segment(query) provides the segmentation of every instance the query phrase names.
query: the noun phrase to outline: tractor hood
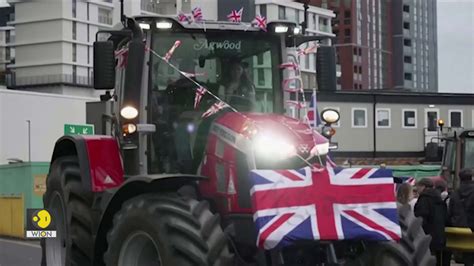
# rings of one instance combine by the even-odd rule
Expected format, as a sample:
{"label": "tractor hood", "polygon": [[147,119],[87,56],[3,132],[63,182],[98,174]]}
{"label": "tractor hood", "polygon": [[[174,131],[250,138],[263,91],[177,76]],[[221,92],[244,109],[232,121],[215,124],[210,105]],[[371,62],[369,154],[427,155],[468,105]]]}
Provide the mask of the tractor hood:
{"label": "tractor hood", "polygon": [[321,156],[327,154],[329,145],[329,141],[302,121],[285,116],[277,114],[247,113],[239,114],[240,113],[229,112],[218,118],[215,122],[230,129],[235,132],[245,135],[245,131],[249,124],[254,126],[256,132],[253,137],[257,138],[262,137],[267,139],[269,145],[278,145],[281,140],[295,147],[297,153],[305,158],[309,157],[310,153],[316,146],[321,147],[318,152]]}

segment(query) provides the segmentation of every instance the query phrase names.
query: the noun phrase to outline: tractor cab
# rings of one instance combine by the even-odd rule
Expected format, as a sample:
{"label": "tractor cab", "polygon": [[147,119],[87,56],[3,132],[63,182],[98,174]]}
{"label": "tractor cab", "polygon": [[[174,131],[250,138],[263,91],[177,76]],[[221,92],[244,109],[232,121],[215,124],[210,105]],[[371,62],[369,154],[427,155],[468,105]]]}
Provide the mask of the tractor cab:
{"label": "tractor cab", "polygon": [[[127,175],[173,173],[196,174],[205,156],[209,133],[214,129],[213,121],[228,112],[222,126],[236,134],[234,138],[245,135],[241,128],[235,128],[235,124],[245,127],[258,125],[262,130],[272,124],[281,124],[282,117],[265,114],[285,114],[284,101],[292,99],[291,95],[282,88],[284,79],[293,77],[297,74],[281,68],[281,64],[289,60],[296,65],[295,56],[288,55],[289,47],[294,47],[306,42],[320,40],[328,37],[306,36],[299,35],[300,30],[296,24],[288,22],[271,22],[265,30],[243,23],[216,22],[182,23],[168,17],[139,17],[127,20],[127,27],[119,31],[105,31],[97,33],[112,36],[106,41],[97,41],[94,47],[95,89],[114,89],[116,97],[115,110],[117,125],[112,133],[119,138],[124,158],[124,168]],[[285,130],[301,126],[300,133],[290,130],[290,138],[297,136],[298,141],[290,146],[301,145],[306,159],[314,147],[315,137],[321,144],[328,141],[300,122],[294,120],[287,123]],[[110,64],[114,55],[119,62],[115,65]],[[301,137],[302,132],[308,136]]]}
{"label": "tractor cab", "polygon": [[464,130],[466,129],[449,132],[444,139],[445,145],[443,155],[441,176],[447,181],[449,189],[456,189],[459,185],[459,180],[458,175],[461,169],[468,168],[474,169],[474,130]]}

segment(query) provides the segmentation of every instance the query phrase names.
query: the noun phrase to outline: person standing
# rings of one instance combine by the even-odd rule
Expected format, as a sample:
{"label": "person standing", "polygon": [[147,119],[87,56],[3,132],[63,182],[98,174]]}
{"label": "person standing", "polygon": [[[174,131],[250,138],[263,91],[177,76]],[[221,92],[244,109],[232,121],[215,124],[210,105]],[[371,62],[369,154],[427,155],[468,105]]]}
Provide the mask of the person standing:
{"label": "person standing", "polygon": [[428,178],[422,178],[416,185],[419,196],[414,208],[414,213],[416,217],[421,217],[423,221],[422,225],[424,232],[432,237],[430,245],[431,252],[436,256],[438,266],[443,264],[442,252],[445,247],[446,241],[445,231],[444,233],[447,217],[447,207],[441,197],[441,193],[434,188],[434,184],[432,180]]}
{"label": "person standing", "polygon": [[[449,207],[449,212],[450,222],[452,226],[457,227],[469,227],[474,233],[474,182],[472,179],[472,169],[462,169],[459,174],[460,182],[460,186],[457,190],[453,192],[450,198]],[[465,266],[470,266],[474,265],[474,253],[463,253],[463,258]]]}

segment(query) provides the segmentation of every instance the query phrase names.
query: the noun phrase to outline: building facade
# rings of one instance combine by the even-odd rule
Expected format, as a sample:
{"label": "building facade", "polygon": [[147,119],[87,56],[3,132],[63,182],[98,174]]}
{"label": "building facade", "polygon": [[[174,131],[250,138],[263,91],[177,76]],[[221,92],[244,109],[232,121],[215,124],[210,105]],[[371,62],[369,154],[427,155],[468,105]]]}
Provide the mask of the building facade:
{"label": "building facade", "polygon": [[437,60],[437,6],[436,1],[396,0],[392,0],[393,34],[393,71],[394,89],[403,88],[417,91],[428,92],[438,92],[438,79],[437,75],[438,71]]}
{"label": "building facade", "polygon": [[338,55],[337,59],[341,67],[342,76],[339,81],[343,90],[392,89],[403,89],[415,91],[437,92],[437,61],[436,28],[436,1],[396,0],[390,1],[368,0],[310,0],[311,4],[319,6],[333,10],[336,16],[333,20],[333,31],[337,36],[336,44]]}
{"label": "building facade", "polygon": [[7,65],[11,64],[15,59],[15,49],[10,46],[15,40],[15,32],[14,27],[7,25],[9,22],[14,20],[14,8],[10,6],[6,3],[0,3],[0,85],[5,85],[5,78],[8,72]]}

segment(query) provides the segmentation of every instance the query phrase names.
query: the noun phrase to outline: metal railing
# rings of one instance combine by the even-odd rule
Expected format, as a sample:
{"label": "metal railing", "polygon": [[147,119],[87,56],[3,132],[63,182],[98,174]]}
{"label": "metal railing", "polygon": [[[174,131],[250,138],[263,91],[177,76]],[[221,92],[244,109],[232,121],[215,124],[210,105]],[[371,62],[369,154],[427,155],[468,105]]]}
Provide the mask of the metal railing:
{"label": "metal railing", "polygon": [[5,78],[5,82],[8,87],[16,87],[25,86],[42,85],[66,84],[84,86],[88,86],[93,87],[93,78],[91,77],[80,76],[76,76],[68,74],[59,74],[57,75],[31,76],[29,77],[19,77],[8,75]]}

